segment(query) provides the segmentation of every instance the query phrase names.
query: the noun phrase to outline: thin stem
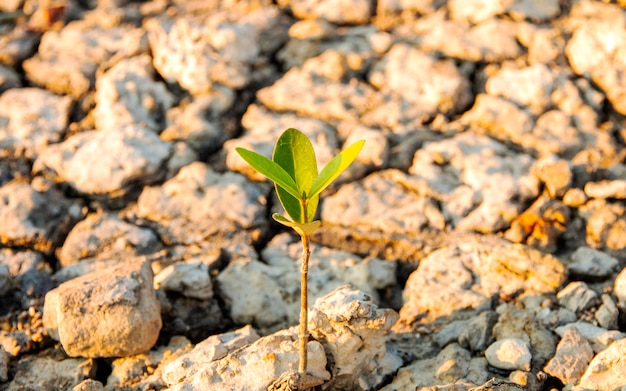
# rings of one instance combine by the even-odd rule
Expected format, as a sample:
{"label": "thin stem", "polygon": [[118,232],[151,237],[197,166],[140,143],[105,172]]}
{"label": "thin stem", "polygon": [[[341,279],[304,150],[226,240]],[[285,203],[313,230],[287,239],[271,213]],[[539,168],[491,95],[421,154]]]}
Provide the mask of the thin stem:
{"label": "thin stem", "polygon": [[301,276],[301,301],[300,324],[300,330],[299,334],[300,342],[300,352],[299,373],[302,375],[306,374],[308,359],[307,355],[308,331],[308,264],[310,255],[309,240],[307,235],[301,235],[303,247],[302,253]]}

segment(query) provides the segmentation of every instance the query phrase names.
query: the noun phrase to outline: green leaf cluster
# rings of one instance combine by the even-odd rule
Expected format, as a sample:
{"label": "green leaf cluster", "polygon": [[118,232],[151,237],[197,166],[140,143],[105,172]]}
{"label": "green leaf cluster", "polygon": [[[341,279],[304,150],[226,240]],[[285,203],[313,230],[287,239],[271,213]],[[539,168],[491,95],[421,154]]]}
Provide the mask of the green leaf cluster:
{"label": "green leaf cluster", "polygon": [[336,156],[318,173],[316,158],[313,147],[309,139],[301,131],[289,127],[277,140],[271,160],[255,152],[241,148],[236,149],[242,158],[256,170],[274,182],[278,197],[289,218],[276,213],[272,217],[281,224],[291,227],[302,236],[306,236],[312,233],[320,226],[320,222],[314,220],[319,200],[319,194],[333,182],[354,160],[361,150],[365,141],[361,140],[351,145]]}

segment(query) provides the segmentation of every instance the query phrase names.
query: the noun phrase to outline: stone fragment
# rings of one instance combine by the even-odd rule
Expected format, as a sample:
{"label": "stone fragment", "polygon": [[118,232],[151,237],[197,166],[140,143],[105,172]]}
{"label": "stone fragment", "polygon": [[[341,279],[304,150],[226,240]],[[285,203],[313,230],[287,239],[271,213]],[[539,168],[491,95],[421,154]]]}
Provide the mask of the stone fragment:
{"label": "stone fragment", "polygon": [[619,259],[626,259],[626,231],[626,206],[619,202],[611,202],[607,200],[591,200],[579,209],[579,213],[586,221],[586,235],[585,242],[591,247],[601,250],[606,253]]}
{"label": "stone fragment", "polygon": [[469,21],[470,23],[477,24],[491,19],[504,12],[505,2],[500,0],[496,1],[484,0],[472,0],[468,1],[458,0],[450,0],[447,4],[451,19],[458,22]]}
{"label": "stone fragment", "polygon": [[585,246],[580,246],[570,257],[570,261],[567,265],[570,275],[577,276],[584,278],[590,278],[601,279],[610,277],[619,267],[619,261],[615,258],[601,251]]}
{"label": "stone fragment", "polygon": [[80,218],[82,214],[81,208],[54,191],[38,192],[27,183],[19,182],[12,182],[0,187],[0,222],[0,244],[9,247],[24,247],[47,253],[51,253],[55,247],[59,246],[62,238],[66,236],[74,222]]}
{"label": "stone fragment", "polygon": [[499,340],[490,345],[485,352],[485,356],[489,364],[497,368],[508,370],[522,370],[529,371],[532,355],[526,342],[518,339],[511,338]]}
{"label": "stone fragment", "polygon": [[51,29],[43,35],[36,55],[24,61],[23,66],[28,79],[54,93],[71,95],[75,99],[80,98],[94,86],[96,71],[100,65],[116,61],[122,58],[134,56],[147,50],[147,43],[143,29],[133,27],[129,24],[122,24],[109,28],[100,27],[87,20],[76,20],[59,30]]}
{"label": "stone fragment", "polygon": [[117,358],[111,361],[111,371],[106,380],[106,390],[116,390],[132,388],[139,389],[163,389],[166,385],[162,378],[164,367],[191,349],[191,344],[187,338],[180,336],[172,336],[167,345],[163,345],[146,352],[126,357]]}
{"label": "stone fragment", "polygon": [[[297,329],[293,327],[261,338],[249,345],[235,350],[224,357],[201,365],[192,365],[188,370],[190,374],[169,385],[169,391],[201,391],[205,390],[226,391],[264,391],[277,379],[285,373],[296,372],[299,358],[298,347]],[[307,372],[317,378],[326,380],[330,379],[330,374],[326,369],[327,362],[325,353],[321,343],[311,340],[308,344],[308,365]]]}
{"label": "stone fragment", "polygon": [[618,308],[613,300],[610,296],[606,294],[602,294],[601,299],[602,299],[602,303],[594,315],[600,326],[606,329],[614,330],[619,328],[618,319],[619,321],[619,312]]}
{"label": "stone fragment", "polygon": [[551,198],[563,197],[570,189],[572,182],[573,174],[570,166],[567,160],[561,159],[553,155],[548,155],[537,160],[533,166],[532,171],[545,185]]}
{"label": "stone fragment", "polygon": [[60,341],[67,354],[73,357],[115,357],[131,355],[149,350],[156,342],[162,325],[159,302],[156,297],[152,286],[153,278],[149,262],[140,263],[131,261],[122,262],[103,273],[94,272],[64,283],[47,294],[44,306],[44,326],[53,338]]}
{"label": "stone fragment", "polygon": [[310,0],[281,0],[277,2],[282,5],[289,5],[292,11],[297,18],[304,19],[321,19],[338,24],[364,24],[368,23],[372,15],[373,9],[373,3],[367,0],[324,0],[320,1]]}
{"label": "stone fragment", "polygon": [[461,346],[472,352],[482,351],[493,342],[493,336],[492,329],[498,320],[498,314],[493,311],[485,311],[470,320],[464,330],[459,336],[458,341]]}
{"label": "stone fragment", "polygon": [[506,10],[515,20],[531,20],[537,22],[546,22],[558,16],[561,12],[561,7],[558,0],[516,0],[511,2],[508,2]]}
{"label": "stone fragment", "polygon": [[213,235],[230,233],[242,230],[258,229],[265,221],[264,217],[266,200],[259,189],[248,181],[241,175],[230,172],[222,174],[213,171],[206,163],[195,162],[180,169],[177,175],[158,187],[145,187],[137,202],[137,213],[138,217],[154,222],[162,240],[167,244],[183,244],[200,243]]}
{"label": "stone fragment", "polygon": [[[410,123],[421,123],[432,118],[439,113],[450,116],[460,112],[470,104],[473,98],[468,79],[461,72],[453,61],[439,59],[422,51],[415,47],[400,43],[392,46],[385,56],[378,62],[374,66],[368,75],[370,83],[382,91],[392,95],[381,106],[375,106],[368,116],[373,118],[380,111],[384,112],[388,119],[380,125],[387,126]],[[414,67],[418,67],[422,72],[414,72]],[[367,116],[364,121],[368,122]]]}
{"label": "stone fragment", "polygon": [[488,363],[484,357],[471,357],[471,353],[456,343],[451,343],[439,351],[436,357],[417,360],[410,364],[399,369],[392,382],[382,388],[381,391],[406,391],[436,387],[447,389],[470,389],[485,382],[493,376],[486,370]]}
{"label": "stone fragment", "polygon": [[86,379],[95,377],[96,371],[96,365],[93,360],[81,358],[66,358],[60,359],[49,354],[42,355],[28,355],[21,358],[16,364],[15,375],[10,383],[4,388],[8,391],[16,391],[34,389],[60,390],[63,389],[69,390]]}
{"label": "stone fragment", "polygon": [[463,132],[448,139],[429,143],[415,153],[412,165],[409,169],[410,176],[402,181],[403,186],[408,187],[416,193],[435,198],[442,204],[442,211],[453,227],[461,231],[494,232],[508,227],[512,220],[519,215],[528,201],[535,199],[539,192],[539,181],[529,172],[533,162],[529,155],[514,153],[502,144],[487,137],[469,132]]}
{"label": "stone fragment", "polygon": [[[623,20],[616,18],[607,20],[592,14],[590,17],[576,27],[571,38],[566,45],[565,52],[572,69],[578,74],[589,78],[604,91],[609,101],[613,105],[614,109],[622,114],[626,114],[626,106],[623,97],[626,92],[626,79],[621,71],[626,63],[626,54],[623,49],[626,42],[626,29],[623,24]],[[617,4],[612,4],[606,9],[612,9],[613,13],[618,14],[622,11]],[[576,9],[571,12],[576,14]]]}
{"label": "stone fragment", "polygon": [[161,18],[150,19],[146,25],[150,46],[154,59],[154,66],[168,83],[176,82],[193,95],[201,95],[210,91],[214,86],[219,84],[235,89],[245,87],[251,80],[251,64],[256,61],[260,51],[257,28],[253,23],[242,21],[238,23],[241,15],[235,12],[216,10],[199,18],[195,18],[191,15],[182,16],[175,19]]}
{"label": "stone fragment", "polygon": [[400,325],[411,325],[417,322],[430,322],[442,317],[450,316],[456,311],[467,309],[479,310],[489,306],[491,297],[495,294],[502,296],[540,294],[554,291],[566,280],[565,268],[557,259],[525,246],[512,244],[507,241],[491,237],[474,239],[468,236],[454,244],[442,247],[421,260],[418,268],[409,276],[403,292],[404,304],[400,311]]}
{"label": "stone fragment", "polygon": [[213,285],[209,273],[209,269],[206,264],[199,262],[192,262],[182,263],[178,262],[168,266],[155,275],[154,282],[155,289],[161,289],[165,291],[173,291],[178,292],[187,297],[203,300],[210,300],[213,296]]}
{"label": "stone fragment", "polygon": [[49,145],[60,141],[67,129],[72,101],[69,97],[60,97],[42,89],[30,88],[16,88],[8,90],[0,95],[0,148],[23,149],[26,157],[34,159]]}
{"label": "stone fragment", "polygon": [[119,259],[158,252],[162,247],[157,236],[149,229],[136,226],[123,220],[111,213],[101,212],[91,214],[76,224],[66,238],[61,248],[57,250],[56,254],[62,266],[67,266],[83,260],[98,260]]}
{"label": "stone fragment", "polygon": [[550,359],[544,369],[544,371],[552,376],[556,377],[565,384],[577,384],[592,358],[594,357],[594,353],[590,345],[584,337],[580,334],[576,328],[571,328],[564,333],[557,347],[554,357]]}
{"label": "stone fragment", "polygon": [[1,263],[0,264],[0,296],[4,296],[11,288],[11,282],[10,278],[11,278],[8,266]]}
{"label": "stone fragment", "polygon": [[10,355],[4,349],[0,349],[0,382],[5,384],[8,380],[8,374],[10,359]]}
{"label": "stone fragment", "polygon": [[582,189],[576,188],[570,188],[563,196],[563,204],[570,207],[576,208],[581,206],[585,204],[588,199],[586,195]]}
{"label": "stone fragment", "polygon": [[154,132],[140,125],[131,125],[119,128],[84,132],[70,137],[63,142],[49,147],[39,157],[34,164],[33,171],[38,172],[51,170],[58,175],[58,179],[66,181],[79,192],[95,196],[106,196],[115,199],[123,196],[135,186],[151,182],[163,176],[161,168],[171,153],[171,144],[161,141]]}
{"label": "stone fragment", "polygon": [[529,108],[535,114],[544,113],[551,103],[551,95],[555,87],[555,75],[547,65],[541,64],[524,68],[518,69],[505,67],[488,78],[485,87],[487,93],[494,96],[500,96],[520,106]]}
{"label": "stone fragment", "polygon": [[591,324],[585,321],[577,321],[556,328],[555,332],[562,337],[567,330],[571,328],[576,328],[585,339],[589,342],[595,353],[601,352],[617,340],[626,338],[626,334],[616,330],[608,330]]}
{"label": "stone fragment", "polygon": [[376,172],[357,182],[350,183],[340,188],[338,192],[326,198],[322,206],[321,219],[326,223],[340,225],[350,225],[362,230],[382,231],[388,234],[397,233],[419,232],[422,228],[431,227],[445,229],[445,219],[434,201],[407,188],[404,182],[409,180],[407,175],[395,169],[390,169]]}
{"label": "stone fragment", "polygon": [[621,389],[626,383],[626,364],[623,359],[626,354],[626,338],[622,338],[612,343],[604,350],[598,353],[591,361],[576,388],[577,391],[589,389],[605,391]]}
{"label": "stone fragment", "polygon": [[518,57],[522,50],[517,40],[517,27],[513,22],[495,18],[490,19],[476,25],[470,26],[452,21],[448,21],[441,18],[441,14],[433,13],[430,17],[424,18],[415,24],[414,31],[421,40],[420,46],[424,51],[441,53],[445,56],[473,62],[500,62]]}
{"label": "stone fragment", "polygon": [[227,115],[235,100],[234,92],[228,88],[216,86],[213,90],[204,95],[193,97],[192,101],[187,104],[180,105],[168,111],[167,116],[167,126],[160,135],[164,141],[183,141],[200,153],[211,153],[218,149],[226,139],[232,135],[226,130],[222,123],[222,117]]}
{"label": "stone fragment", "polygon": [[331,384],[336,387],[344,387],[366,389],[376,389],[386,377],[395,372],[402,364],[402,360],[386,348],[385,341],[385,334],[397,320],[398,316],[393,310],[378,308],[371,296],[361,291],[352,289],[348,286],[343,286],[316,300],[309,319],[309,327],[311,335],[322,343],[326,351],[332,358],[330,370],[332,374]]}
{"label": "stone fragment", "polygon": [[626,199],[626,179],[616,179],[614,180],[609,180],[597,182],[589,182],[585,184],[584,190],[586,195],[591,198],[603,198]]}
{"label": "stone fragment", "polygon": [[2,29],[2,34],[0,34],[0,62],[8,66],[14,66],[21,63],[25,59],[32,56],[37,51],[37,47],[40,41],[41,36],[39,33],[32,31],[25,26],[21,25],[13,25]]}
{"label": "stone fragment", "polygon": [[13,70],[13,69],[8,67],[4,65],[0,62],[0,94],[4,92],[9,89],[12,89],[21,87],[21,82],[18,73]]}
{"label": "stone fragment", "polygon": [[565,307],[571,311],[578,313],[580,313],[598,304],[600,300],[597,293],[584,282],[580,281],[576,281],[570,283],[556,294],[560,305]]}
{"label": "stone fragment", "polygon": [[155,81],[155,71],[151,64],[152,58],[146,54],[122,60],[97,77],[95,97],[96,105],[93,113],[96,127],[101,130],[121,128],[130,125],[141,125],[158,133],[164,128],[163,120],[165,113],[174,103],[174,97],[166,88],[163,82]]}
{"label": "stone fragment", "polygon": [[86,379],[81,382],[72,388],[72,391],[100,391],[104,390],[104,386],[103,385],[100,381],[92,379]]}
{"label": "stone fragment", "polygon": [[189,351],[182,354],[173,361],[167,363],[164,367],[162,377],[166,384],[175,384],[184,380],[184,379],[192,376],[205,365],[209,364],[213,361],[221,359],[235,350],[251,344],[260,338],[254,329],[249,324],[239,329],[225,333],[211,336],[197,344]]}

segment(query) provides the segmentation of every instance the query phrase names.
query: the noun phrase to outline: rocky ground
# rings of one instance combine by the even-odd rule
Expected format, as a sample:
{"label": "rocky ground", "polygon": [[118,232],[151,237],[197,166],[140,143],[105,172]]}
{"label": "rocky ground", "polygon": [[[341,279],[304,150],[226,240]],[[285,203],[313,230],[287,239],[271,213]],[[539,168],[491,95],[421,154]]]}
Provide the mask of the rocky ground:
{"label": "rocky ground", "polygon": [[315,236],[310,272],[310,315],[309,370],[320,382],[310,385],[318,390],[626,390],[626,138],[626,5],[625,1],[503,0],[154,0],[2,0],[0,12],[0,388],[10,390],[266,390],[281,374],[297,369],[296,325],[299,313],[299,238],[271,222],[270,213],[281,210],[271,187],[233,151],[240,146],[269,156],[278,135],[293,126],[311,137],[321,167],[345,145],[364,138],[367,142],[357,161],[323,196],[319,213],[324,226]]}

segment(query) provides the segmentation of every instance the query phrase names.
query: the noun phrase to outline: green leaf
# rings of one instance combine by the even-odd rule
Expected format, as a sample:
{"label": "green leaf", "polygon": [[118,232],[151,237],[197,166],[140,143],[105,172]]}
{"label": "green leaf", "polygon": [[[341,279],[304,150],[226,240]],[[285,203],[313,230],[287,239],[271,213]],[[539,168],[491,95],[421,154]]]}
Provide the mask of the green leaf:
{"label": "green leaf", "polygon": [[301,195],[308,191],[318,174],[316,159],[314,149],[308,137],[298,130],[293,128],[290,128],[283,132],[276,143],[272,159],[275,162],[285,170],[294,180]]}
{"label": "green leaf", "polygon": [[330,161],[322,170],[313,183],[308,193],[309,197],[317,196],[352,163],[361,150],[366,140],[361,140],[354,143],[344,150]]}
{"label": "green leaf", "polygon": [[295,197],[289,193],[279,185],[275,185],[276,192],[279,200],[286,212],[291,218],[294,221],[304,223],[304,216],[302,212],[302,208],[300,199]]}
{"label": "green leaf", "polygon": [[286,226],[293,228],[299,235],[303,236],[307,236],[311,234],[317,230],[321,225],[321,221],[317,220],[307,223],[300,223],[289,220],[280,214],[274,213],[272,216],[274,220]]}
{"label": "green leaf", "polygon": [[247,150],[243,148],[236,148],[236,150],[242,158],[256,170],[283,188],[288,193],[297,198],[300,197],[300,192],[293,178],[279,165],[273,161],[255,152]]}

